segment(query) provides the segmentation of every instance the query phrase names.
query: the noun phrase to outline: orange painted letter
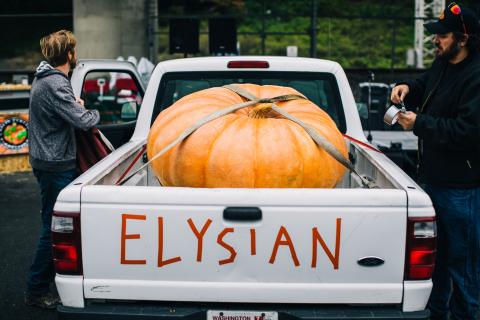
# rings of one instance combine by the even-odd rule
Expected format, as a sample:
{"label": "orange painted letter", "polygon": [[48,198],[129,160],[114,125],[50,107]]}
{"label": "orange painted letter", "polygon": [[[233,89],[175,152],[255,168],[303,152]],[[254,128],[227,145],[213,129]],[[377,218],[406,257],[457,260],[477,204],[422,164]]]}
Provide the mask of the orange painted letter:
{"label": "orange painted letter", "polygon": [[181,257],[177,257],[165,260],[163,260],[163,217],[158,217],[158,257],[157,264],[159,268],[164,266],[170,264],[181,261]]}
{"label": "orange painted letter", "polygon": [[126,240],[131,239],[140,239],[140,234],[126,234],[126,225],[127,219],[144,220],[146,220],[146,215],[123,214],[122,215],[121,238],[121,264],[146,264],[146,260],[127,260],[126,257]]}
{"label": "orange painted letter", "polygon": [[[275,261],[279,245],[286,245],[289,247],[292,258],[296,267],[300,265],[299,261],[297,257],[293,243],[288,232],[284,226],[281,226],[277,235],[277,236],[269,263],[273,264]],[[285,240],[282,240],[283,237],[285,237]]]}
{"label": "orange painted letter", "polygon": [[219,244],[230,252],[230,257],[226,259],[220,260],[219,261],[219,265],[221,265],[229,263],[233,263],[237,254],[233,247],[223,241],[224,236],[228,233],[233,233],[235,229],[231,228],[226,228],[218,235],[217,239],[217,243]]}
{"label": "orange painted letter", "polygon": [[335,255],[332,254],[328,247],[316,228],[312,228],[312,238],[313,244],[312,249],[313,247],[312,258],[312,268],[315,268],[317,263],[317,257],[318,243],[319,241],[323,249],[332,263],[335,270],[339,268],[340,247],[341,225],[341,218],[337,218],[336,223],[336,230],[335,251]]}
{"label": "orange painted letter", "polygon": [[251,255],[256,255],[256,230],[254,229],[250,229],[251,247]]}
{"label": "orange painted letter", "polygon": [[194,224],[192,219],[191,218],[187,221],[190,227],[197,238],[198,243],[197,252],[197,262],[201,262],[202,258],[203,237],[213,220],[209,219],[207,221],[200,232],[198,230]]}

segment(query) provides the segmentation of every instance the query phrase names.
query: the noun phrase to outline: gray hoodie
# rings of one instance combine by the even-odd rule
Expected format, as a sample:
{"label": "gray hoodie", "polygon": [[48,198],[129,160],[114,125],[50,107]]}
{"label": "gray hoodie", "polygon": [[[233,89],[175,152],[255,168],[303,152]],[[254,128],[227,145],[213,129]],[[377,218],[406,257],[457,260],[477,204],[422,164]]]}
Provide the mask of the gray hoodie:
{"label": "gray hoodie", "polygon": [[49,65],[46,61],[42,61],[37,68],[30,95],[29,124],[29,143],[30,163],[33,168],[48,171],[64,171],[76,168],[76,150],[74,128],[87,130],[97,124],[100,118],[97,110],[88,110],[76,102],[71,83],[66,75]]}

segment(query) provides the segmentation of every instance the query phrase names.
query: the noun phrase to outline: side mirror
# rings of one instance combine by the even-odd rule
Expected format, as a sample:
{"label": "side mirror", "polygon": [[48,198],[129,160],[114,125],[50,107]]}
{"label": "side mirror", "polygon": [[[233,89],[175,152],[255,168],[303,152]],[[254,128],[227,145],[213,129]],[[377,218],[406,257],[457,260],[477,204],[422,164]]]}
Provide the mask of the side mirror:
{"label": "side mirror", "polygon": [[137,104],[133,99],[132,101],[128,101],[122,104],[121,113],[121,119],[127,121],[136,119],[137,115]]}

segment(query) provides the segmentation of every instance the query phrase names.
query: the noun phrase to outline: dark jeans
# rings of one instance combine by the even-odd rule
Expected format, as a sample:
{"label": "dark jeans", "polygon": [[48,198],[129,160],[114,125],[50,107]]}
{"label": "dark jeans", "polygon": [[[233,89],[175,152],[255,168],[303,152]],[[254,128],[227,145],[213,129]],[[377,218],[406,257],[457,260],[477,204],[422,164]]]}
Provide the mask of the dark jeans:
{"label": "dark jeans", "polygon": [[38,242],[35,256],[29,272],[27,283],[27,292],[31,294],[38,295],[48,293],[50,284],[53,282],[55,274],[53,262],[51,231],[52,214],[55,202],[60,191],[76,178],[77,174],[75,169],[67,171],[57,172],[51,172],[33,169],[34,174],[40,187],[42,205],[41,214],[42,224],[40,237]]}
{"label": "dark jeans", "polygon": [[476,315],[479,309],[480,277],[480,188],[463,189],[445,188],[428,185],[424,188],[431,198],[437,215],[438,241],[436,264],[433,276],[433,288],[428,305],[432,315],[431,319],[448,319],[449,310],[451,319],[477,319]]}

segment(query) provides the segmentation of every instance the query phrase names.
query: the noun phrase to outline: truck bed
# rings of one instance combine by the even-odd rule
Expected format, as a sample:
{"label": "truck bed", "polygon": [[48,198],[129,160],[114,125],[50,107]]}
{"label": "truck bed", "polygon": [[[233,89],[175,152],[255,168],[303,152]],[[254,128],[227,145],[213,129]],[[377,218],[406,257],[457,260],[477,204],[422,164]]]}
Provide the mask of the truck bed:
{"label": "truck bed", "polygon": [[[116,161],[116,165],[100,162],[97,166],[106,168],[101,176],[93,177],[90,182],[83,181],[81,209],[84,290],[86,299],[117,299],[222,302],[303,303],[397,303],[402,302],[407,216],[407,193],[401,181],[396,181],[386,170],[399,170],[384,155],[371,150],[365,150],[352,143],[349,148],[356,167],[361,174],[375,181],[378,188],[368,189],[362,188],[354,176],[348,173],[336,189],[218,189],[171,187],[160,186],[150,170],[139,173],[122,187],[114,184],[138,155],[144,143],[130,144],[128,151],[119,149],[104,162]],[[261,212],[260,221],[226,220],[225,210],[229,208],[258,208]],[[361,267],[357,261],[372,256],[381,258],[386,263],[376,268]],[[203,242],[204,254],[200,244],[196,245],[196,237],[204,228],[209,231]],[[133,166],[131,171],[143,164],[140,159]],[[375,164],[383,160],[381,171]],[[164,238],[158,240],[159,231]],[[104,226],[110,229],[105,233]]]}
{"label": "truck bed", "polygon": [[[399,175],[402,179],[398,181],[394,179],[396,171],[400,171],[393,162],[380,152],[365,149],[347,140],[346,142],[349,146],[350,152],[350,157],[358,172],[369,180],[374,182],[375,188],[386,189],[401,189],[405,187],[412,189],[418,188],[414,181]],[[145,163],[146,159],[142,150],[143,144],[136,144],[131,143],[128,152],[116,161],[115,166],[104,171],[88,184],[101,185],[114,185],[120,181],[124,181],[121,177],[125,178],[136,171]],[[142,186],[161,187],[160,183],[153,173],[149,165],[145,169],[139,172],[124,184],[126,186]],[[363,188],[358,178],[348,170],[341,182],[335,187],[338,189],[348,189]],[[407,185],[402,187],[402,183]]]}

